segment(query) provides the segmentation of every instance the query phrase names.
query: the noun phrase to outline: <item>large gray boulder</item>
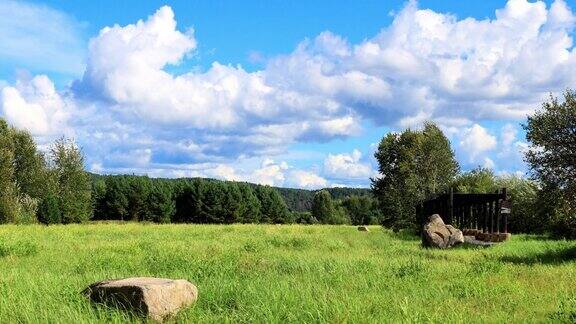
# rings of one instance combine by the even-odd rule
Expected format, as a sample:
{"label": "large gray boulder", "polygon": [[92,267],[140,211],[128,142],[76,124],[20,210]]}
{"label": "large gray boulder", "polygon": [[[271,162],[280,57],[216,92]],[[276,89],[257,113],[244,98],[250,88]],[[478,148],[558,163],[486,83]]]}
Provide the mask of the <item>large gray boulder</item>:
{"label": "large gray boulder", "polygon": [[430,216],[427,222],[424,226],[422,240],[423,245],[427,247],[442,248],[442,249],[447,248],[460,244],[464,242],[464,237],[462,231],[450,225],[446,225],[438,214],[435,214]]}
{"label": "large gray boulder", "polygon": [[140,277],[115,280],[107,280],[94,283],[87,288],[83,292],[92,302],[125,309],[134,312],[139,315],[146,316],[153,320],[160,322],[169,317],[174,315],[180,310],[191,305],[198,297],[198,290],[193,284],[185,280],[176,280],[160,278]]}

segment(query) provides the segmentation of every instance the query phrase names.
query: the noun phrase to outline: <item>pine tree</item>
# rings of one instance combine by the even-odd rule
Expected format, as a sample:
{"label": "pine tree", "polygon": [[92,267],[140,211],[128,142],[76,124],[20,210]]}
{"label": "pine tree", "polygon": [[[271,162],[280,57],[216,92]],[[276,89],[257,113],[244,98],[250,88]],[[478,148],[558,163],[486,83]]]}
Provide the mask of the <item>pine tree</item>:
{"label": "pine tree", "polygon": [[224,223],[230,224],[240,221],[244,207],[244,202],[242,198],[242,194],[237,184],[233,182],[225,183],[225,194],[223,198],[224,200],[223,204],[224,208]]}
{"label": "pine tree", "polygon": [[273,188],[268,188],[270,189],[269,194],[271,206],[268,209],[269,214],[268,216],[272,221],[272,223],[281,224],[286,224],[293,223],[294,221],[293,215],[290,213],[285,202],[277,190]]}
{"label": "pine tree", "polygon": [[179,222],[184,222],[203,223],[201,216],[201,211],[202,207],[200,181],[196,180],[190,181],[186,181],[179,185],[178,192],[176,195],[176,211],[174,217],[174,221]]}
{"label": "pine tree", "polygon": [[219,224],[224,222],[225,215],[223,203],[224,202],[225,190],[220,182],[212,181],[208,181],[202,188],[201,194],[201,198],[202,204],[200,213],[201,215],[201,222],[206,223],[215,223]]}
{"label": "pine tree", "polygon": [[243,203],[242,208],[239,214],[239,221],[243,223],[259,223],[261,220],[261,204],[253,188],[245,183],[238,184],[240,191]]}
{"label": "pine tree", "polygon": [[166,184],[162,182],[157,182],[153,185],[148,197],[149,201],[148,206],[149,214],[149,220],[159,223],[169,223],[174,215],[176,208],[175,202],[172,196],[172,189]]}
{"label": "pine tree", "polygon": [[127,219],[129,204],[127,193],[128,193],[128,184],[124,176],[111,176],[106,178],[105,182],[106,186],[106,189],[103,206],[104,206],[103,215],[104,219],[108,219],[123,220]]}
{"label": "pine tree", "polygon": [[148,203],[150,200],[150,196],[153,185],[148,177],[131,176],[127,179],[129,183],[127,196],[128,202],[128,218],[133,221],[146,220],[153,218],[150,214]]}

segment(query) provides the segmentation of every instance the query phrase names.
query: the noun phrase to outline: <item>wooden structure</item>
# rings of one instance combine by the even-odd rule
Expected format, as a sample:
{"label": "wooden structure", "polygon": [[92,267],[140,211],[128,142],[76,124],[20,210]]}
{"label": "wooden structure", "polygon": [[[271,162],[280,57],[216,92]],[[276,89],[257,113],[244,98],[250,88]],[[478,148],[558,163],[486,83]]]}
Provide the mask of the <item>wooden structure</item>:
{"label": "wooden structure", "polygon": [[488,233],[492,234],[503,233],[508,233],[508,215],[510,212],[510,205],[507,195],[506,188],[491,194],[470,194],[454,193],[452,188],[448,193],[437,195],[417,206],[417,213],[422,227],[429,216],[433,214],[439,214],[446,224],[450,224],[458,228],[481,233]]}

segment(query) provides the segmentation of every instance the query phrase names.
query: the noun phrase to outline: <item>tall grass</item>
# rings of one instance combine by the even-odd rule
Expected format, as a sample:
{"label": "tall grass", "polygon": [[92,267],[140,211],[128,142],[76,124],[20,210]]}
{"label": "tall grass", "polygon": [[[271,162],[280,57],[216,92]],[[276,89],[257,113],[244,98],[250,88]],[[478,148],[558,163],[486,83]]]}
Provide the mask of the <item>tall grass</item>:
{"label": "tall grass", "polygon": [[417,238],[372,227],[370,232],[360,232],[350,226],[204,225],[158,225],[129,223],[52,226],[0,226],[0,323],[120,323],[140,320],[117,310],[91,306],[80,293],[88,284],[102,279],[138,276],[151,276],[188,279],[199,287],[199,301],[174,319],[179,322],[309,322],[345,322],[356,323],[379,322],[538,322],[544,321],[571,322],[576,321],[576,243],[569,241],[550,241],[536,236],[514,236],[511,241],[491,248],[461,248],[450,250],[429,250],[421,248]]}

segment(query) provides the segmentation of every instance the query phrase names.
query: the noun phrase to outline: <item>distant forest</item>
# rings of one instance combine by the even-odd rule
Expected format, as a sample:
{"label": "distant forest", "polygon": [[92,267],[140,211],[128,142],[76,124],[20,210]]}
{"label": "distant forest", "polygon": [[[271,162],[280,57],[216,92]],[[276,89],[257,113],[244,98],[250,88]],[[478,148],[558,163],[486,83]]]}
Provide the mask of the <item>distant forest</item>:
{"label": "distant forest", "polygon": [[[311,212],[314,195],[321,189],[313,190],[290,188],[278,187],[270,186],[280,194],[286,204],[289,211],[294,212]],[[372,191],[368,188],[333,187],[322,189],[330,193],[331,197],[336,200],[340,200],[354,196],[372,196]],[[165,181],[169,183],[176,183],[184,181],[206,181],[228,183],[237,183],[239,182],[228,181],[206,178],[176,178],[172,179],[160,178],[150,178],[154,181]],[[102,175],[90,173],[93,182],[99,181],[105,181],[106,177],[112,177],[109,175]],[[251,183],[245,183],[255,189],[259,187],[266,187],[262,185]],[[132,175],[127,177],[140,177]]]}
{"label": "distant forest", "polygon": [[[288,188],[276,187],[272,187],[278,191],[286,203],[290,211],[299,212],[310,212],[312,209],[314,195],[320,190],[312,190]],[[336,188],[330,188],[322,189],[329,193],[333,199],[340,200],[354,196],[372,196],[371,190],[366,188],[335,187]],[[258,185],[252,184],[255,186],[260,186]]]}
{"label": "distant forest", "polygon": [[[296,223],[313,224],[317,223],[338,224],[348,224],[378,223],[380,219],[375,211],[375,202],[369,189],[343,188],[332,188],[314,191],[301,189],[279,188],[243,182],[224,181],[205,178],[188,178],[170,179],[131,175],[103,175],[91,174],[93,207],[92,220],[148,221],[164,223],[170,222],[183,223]],[[322,193],[323,200],[318,200],[319,192]],[[315,204],[324,206],[315,209]]]}

